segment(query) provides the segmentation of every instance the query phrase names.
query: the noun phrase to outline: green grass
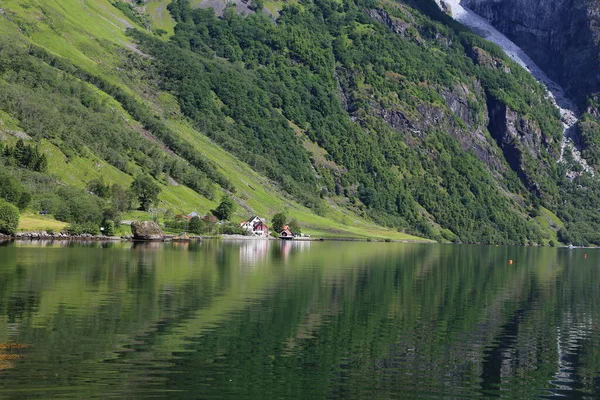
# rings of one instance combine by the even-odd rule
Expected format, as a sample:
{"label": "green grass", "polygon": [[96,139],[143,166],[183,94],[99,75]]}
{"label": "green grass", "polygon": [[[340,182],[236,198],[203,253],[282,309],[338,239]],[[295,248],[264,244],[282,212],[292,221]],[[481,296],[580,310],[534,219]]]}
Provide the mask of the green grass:
{"label": "green grass", "polygon": [[558,243],[557,235],[556,232],[562,227],[564,227],[564,223],[553,213],[549,210],[541,206],[540,211],[540,215],[537,217],[535,219],[543,230],[549,234],[550,238],[547,242],[543,243],[547,245],[551,239],[556,243]]}
{"label": "green grass", "polygon": [[74,157],[70,159],[62,153],[58,147],[46,141],[42,141],[41,148],[44,153],[48,156],[48,166],[50,173],[55,175],[60,181],[78,187],[83,188],[87,186],[87,183],[93,179],[103,177],[107,182],[118,183],[126,187],[133,181],[132,177],[126,174],[102,160],[90,154],[86,158],[80,157]]}
{"label": "green grass", "polygon": [[105,0],[63,0],[50,2],[35,0],[6,0],[2,5],[7,15],[16,14],[11,28],[6,26],[9,22],[1,17],[0,25],[10,33],[15,34],[19,33],[19,29],[30,40],[59,54],[92,71],[96,71],[104,64],[114,59],[114,45],[131,46],[131,40],[125,34],[125,29],[134,25],[119,10],[112,6],[110,2]]}
{"label": "green grass", "polygon": [[59,232],[63,230],[68,224],[54,219],[48,216],[45,216],[33,214],[22,214],[20,217],[18,229],[20,231],[50,231]]}
{"label": "green grass", "polygon": [[[81,188],[85,188],[88,182],[94,179],[102,177],[109,183],[116,183],[128,188],[134,178],[91,154],[87,158],[75,157],[69,160],[57,147],[48,142],[44,141],[41,147],[44,153],[48,155],[50,173],[55,175],[60,181]],[[207,209],[214,208],[216,202],[207,199],[185,186],[171,186],[161,181],[160,185],[162,190],[157,207],[179,213],[187,212],[191,209]]]}
{"label": "green grass", "polygon": [[155,29],[162,29],[167,32],[167,36],[171,36],[174,32],[175,22],[172,18],[166,7],[170,2],[170,0],[161,0],[152,2],[146,4],[145,9],[146,13],[150,16],[152,28]]}

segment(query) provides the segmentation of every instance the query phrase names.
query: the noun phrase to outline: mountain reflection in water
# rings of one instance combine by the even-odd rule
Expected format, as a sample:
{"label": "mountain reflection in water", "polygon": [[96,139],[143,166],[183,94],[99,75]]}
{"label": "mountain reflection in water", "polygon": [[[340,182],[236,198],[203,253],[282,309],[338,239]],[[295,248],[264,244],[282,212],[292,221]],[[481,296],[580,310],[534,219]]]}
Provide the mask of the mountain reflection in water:
{"label": "mountain reflection in water", "polygon": [[249,241],[181,243],[93,243],[17,242],[0,246],[0,398],[118,398],[141,397],[208,398],[445,398],[488,397],[527,398],[562,395],[573,398],[598,398],[600,390],[599,288],[598,269],[600,257],[595,250],[376,243]]}

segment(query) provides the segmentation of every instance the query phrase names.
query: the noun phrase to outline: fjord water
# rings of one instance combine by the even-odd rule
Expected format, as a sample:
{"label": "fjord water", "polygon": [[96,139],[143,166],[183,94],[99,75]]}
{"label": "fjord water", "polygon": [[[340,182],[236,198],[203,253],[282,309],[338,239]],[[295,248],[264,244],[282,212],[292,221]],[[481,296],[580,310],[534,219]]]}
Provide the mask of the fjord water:
{"label": "fjord water", "polygon": [[564,395],[573,398],[597,398],[600,393],[600,257],[599,250],[382,243],[280,242],[251,241],[239,242],[208,241],[201,244],[44,244],[8,243],[0,247],[0,398],[192,398],[196,399],[339,398],[453,398],[486,397],[525,398]]}

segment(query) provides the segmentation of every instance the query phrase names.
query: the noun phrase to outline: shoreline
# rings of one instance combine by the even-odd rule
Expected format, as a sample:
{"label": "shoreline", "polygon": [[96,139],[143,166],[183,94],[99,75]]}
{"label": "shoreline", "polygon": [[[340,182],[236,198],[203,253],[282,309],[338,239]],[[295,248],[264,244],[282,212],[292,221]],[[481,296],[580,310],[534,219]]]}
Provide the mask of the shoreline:
{"label": "shoreline", "polygon": [[[401,240],[374,238],[368,238],[336,237],[332,238],[324,237],[296,238],[292,240],[284,240],[272,237],[264,237],[237,235],[228,235],[210,236],[194,235],[182,240],[179,235],[171,234],[165,234],[163,238],[159,239],[136,239],[132,236],[111,236],[84,234],[80,235],[70,235],[62,233],[49,233],[44,231],[38,232],[33,232],[18,232],[13,235],[0,234],[0,242],[15,241],[29,241],[33,242],[50,241],[93,242],[139,242],[168,243],[181,243],[198,242],[206,240],[218,240],[234,242],[239,241],[296,242],[354,242],[426,244],[460,244],[465,245],[500,246],[492,244],[438,242],[430,240]],[[559,245],[554,248],[573,249],[598,249],[598,247],[588,246],[571,246]],[[545,247],[552,248],[552,246],[533,246],[536,247]],[[528,246],[515,246],[518,247],[530,247]]]}
{"label": "shoreline", "polygon": [[[239,241],[282,241],[281,239],[272,237],[264,237],[237,235],[230,235],[208,236],[197,235],[191,236],[185,239],[179,239],[177,234],[165,234],[163,238],[151,240],[136,239],[131,236],[111,236],[84,234],[80,235],[71,235],[63,233],[50,233],[43,231],[32,231],[30,232],[18,232],[13,235],[0,234],[0,241],[60,241],[99,242],[103,241],[110,242],[128,241],[151,242],[186,242],[208,240]],[[400,240],[373,238],[355,238],[349,237],[345,238],[341,237],[330,238],[324,237],[303,237],[291,240],[291,242],[316,242],[323,241],[356,242],[380,242],[403,243],[416,243],[433,244],[438,242],[423,240],[424,241],[412,240]]]}

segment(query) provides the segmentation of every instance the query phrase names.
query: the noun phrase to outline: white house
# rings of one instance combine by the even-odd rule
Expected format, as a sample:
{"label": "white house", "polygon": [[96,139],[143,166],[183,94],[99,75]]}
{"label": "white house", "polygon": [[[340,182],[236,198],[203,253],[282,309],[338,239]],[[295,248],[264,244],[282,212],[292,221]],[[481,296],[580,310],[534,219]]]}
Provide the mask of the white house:
{"label": "white house", "polygon": [[248,232],[248,235],[255,236],[262,236],[267,237],[269,233],[268,227],[266,226],[265,221],[257,216],[253,216],[247,220],[240,223],[240,227]]}

